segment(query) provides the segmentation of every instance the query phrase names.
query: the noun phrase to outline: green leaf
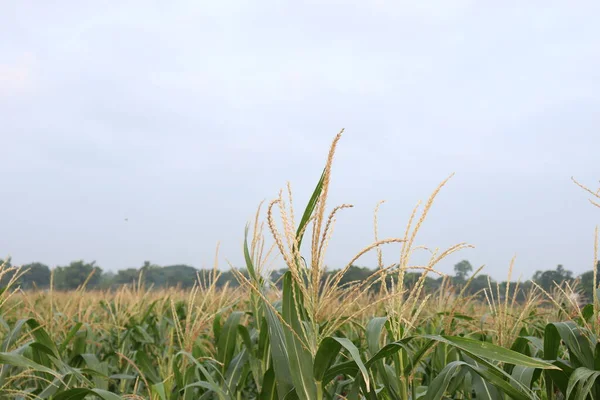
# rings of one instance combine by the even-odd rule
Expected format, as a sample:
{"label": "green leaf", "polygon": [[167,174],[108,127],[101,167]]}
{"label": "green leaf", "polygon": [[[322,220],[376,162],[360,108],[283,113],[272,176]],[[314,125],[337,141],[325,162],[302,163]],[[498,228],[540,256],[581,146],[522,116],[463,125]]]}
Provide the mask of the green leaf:
{"label": "green leaf", "polygon": [[322,192],[325,175],[325,169],[324,169],[320,178],[306,207],[302,217],[296,233],[296,237],[298,242],[298,247],[300,248],[305,230],[305,228],[311,217],[317,204],[319,198]]}
{"label": "green leaf", "polygon": [[[392,400],[398,400],[401,398],[398,394],[399,387],[398,383],[402,379],[395,374],[395,370],[384,364],[383,360],[379,360],[374,363],[375,370],[382,381],[384,388],[388,393]],[[382,333],[388,318],[386,317],[377,317],[370,320],[365,330],[366,332],[367,348],[371,357],[375,355],[381,348],[380,344]]]}
{"label": "green leaf", "polygon": [[158,397],[161,400],[166,400],[168,399],[164,383],[160,382],[162,383],[158,383],[151,386],[151,391],[153,395]]}
{"label": "green leaf", "polygon": [[312,400],[317,398],[317,389],[315,379],[313,373],[313,364],[312,356],[308,350],[298,337],[303,338],[304,336],[300,314],[304,309],[302,298],[300,291],[293,279],[289,270],[284,274],[282,312],[283,318],[294,331],[293,333],[287,326],[283,326],[285,341],[288,353],[288,360],[292,381],[297,394],[300,400]]}
{"label": "green leaf", "polygon": [[244,244],[243,244],[245,263],[246,263],[246,267],[250,276],[256,283],[260,283],[259,277],[257,277],[252,259],[249,251],[248,242],[249,225],[246,225],[245,229],[244,238]]}
{"label": "green leaf", "polygon": [[9,333],[4,339],[0,351],[4,352],[8,352],[10,348],[19,338],[22,330],[23,326],[27,323],[28,319],[22,319],[16,322],[13,328]]}
{"label": "green leaf", "polygon": [[234,356],[229,365],[225,377],[226,383],[231,393],[235,393],[237,391],[238,387],[244,385],[244,380],[241,379],[244,369],[248,362],[248,351],[244,348],[241,352]]}
{"label": "green leaf", "polygon": [[448,364],[432,381],[429,385],[425,397],[424,395],[424,400],[440,400],[443,396],[451,381],[460,371],[463,366],[468,364],[461,361],[455,361]]}
{"label": "green leaf", "polygon": [[[175,355],[175,359],[182,357],[185,357],[194,364],[197,369],[202,373],[206,381],[197,381],[190,383],[189,380],[194,377],[194,374],[186,374],[186,376],[185,383],[183,390],[185,390],[196,387],[200,387],[208,389],[214,391],[218,395],[221,400],[229,397],[226,394],[203,365],[188,352],[181,351]],[[190,372],[194,372],[191,369]]]}
{"label": "green leaf", "polygon": [[86,398],[86,396],[93,395],[99,397],[104,400],[123,400],[122,397],[110,392],[104,390],[98,389],[74,388],[62,392],[54,396],[52,400],[82,400]]}
{"label": "green leaf", "polygon": [[352,360],[334,365],[328,369],[323,378],[322,383],[324,386],[330,382],[339,375],[354,376],[359,373],[359,368],[353,360]]}
{"label": "green leaf", "polygon": [[155,367],[145,351],[138,350],[135,354],[135,360],[138,367],[141,372],[146,379],[153,384],[158,383],[162,381]]}
{"label": "green leaf", "polygon": [[557,360],[552,363],[556,366],[560,368],[559,370],[545,370],[544,373],[546,384],[546,392],[548,399],[554,399],[554,391],[555,387],[559,389],[562,394],[565,395],[567,391],[569,379],[574,370],[571,366],[562,360]]}
{"label": "green leaf", "polygon": [[52,369],[45,366],[37,363],[21,355],[10,353],[0,353],[0,364],[5,364],[17,367],[25,368],[29,368],[39,372],[43,372],[51,375],[55,377],[60,377],[61,375]]}
{"label": "green leaf", "polygon": [[503,347],[498,346],[488,342],[484,342],[466,338],[454,336],[442,336],[424,335],[423,337],[448,344],[464,351],[471,355],[514,365],[518,365],[543,369],[557,369],[557,367],[548,362],[532,358]]}
{"label": "green leaf", "polygon": [[59,348],[59,353],[61,354],[63,353],[70,342],[74,337],[77,333],[83,324],[79,322],[72,327],[67,335],[61,344]]}
{"label": "green leaf", "polygon": [[366,390],[369,391],[370,389],[370,382],[369,375],[367,369],[362,360],[358,349],[349,339],[345,338],[335,338],[335,337],[331,339],[333,339],[339,343],[347,350],[350,355],[352,359],[357,365],[362,375],[363,381],[366,386]]}
{"label": "green leaf", "polygon": [[95,387],[104,390],[108,390],[108,383],[107,376],[109,372],[108,369],[108,364],[100,362],[95,354],[81,354],[80,356],[84,361],[88,368],[97,373],[93,378]]}
{"label": "green leaf", "polygon": [[325,374],[330,368],[338,355],[342,347],[341,343],[328,336],[321,343],[315,357],[313,369],[313,373],[315,380],[319,382],[323,381]]}
{"label": "green leaf", "polygon": [[215,338],[219,338],[221,333],[222,326],[221,325],[222,313],[218,312],[215,316],[215,317],[213,321],[213,337]]}
{"label": "green leaf", "polygon": [[193,383],[192,383],[185,386],[184,389],[185,390],[192,388],[198,387],[210,390],[217,394],[218,395],[220,399],[227,399],[228,397],[224,391],[216,384],[212,382],[198,381]]}
{"label": "green leaf", "polygon": [[596,371],[583,367],[574,370],[569,379],[566,395],[567,400],[571,398],[571,394],[573,394],[575,399],[586,399],[590,394],[594,399],[592,389],[594,388],[596,381],[600,375],[600,371]]}
{"label": "green leaf", "polygon": [[594,308],[593,304],[588,304],[582,308],[582,315],[584,319],[584,320],[589,322],[590,320],[593,316],[594,312]]}
{"label": "green leaf", "polygon": [[218,339],[218,351],[216,359],[222,364],[222,372],[226,371],[233,357],[236,348],[238,327],[241,317],[245,314],[240,311],[234,311],[229,316],[223,326]]}
{"label": "green leaf", "polygon": [[366,336],[368,348],[371,357],[373,356],[380,350],[381,346],[380,347],[381,334],[385,325],[387,321],[387,317],[377,317],[370,320],[366,328]]}
{"label": "green leaf", "polygon": [[270,306],[265,306],[265,312],[269,335],[272,361],[277,385],[277,393],[280,400],[284,398],[285,394],[293,389],[292,378],[288,361],[289,357],[284,335],[283,326],[276,313]]}
{"label": "green leaf", "polygon": [[527,387],[531,389],[535,380],[539,377],[541,370],[535,368],[517,365],[512,369],[511,375],[514,380]]}
{"label": "green leaf", "polygon": [[144,327],[140,325],[136,325],[131,331],[131,335],[132,339],[141,344],[149,344],[154,343],[154,342],[153,338],[149,335]]}
{"label": "green leaf", "polygon": [[27,325],[30,327],[32,334],[37,342],[43,345],[47,348],[51,350],[52,355],[57,358],[60,358],[60,354],[57,348],[55,343],[48,334],[34,318],[26,320]]}
{"label": "green leaf", "polygon": [[574,323],[570,322],[564,322],[550,323],[546,325],[544,336],[544,359],[549,360],[553,360],[557,359],[561,340],[564,342],[569,351],[569,359],[575,368],[583,366],[589,369],[594,369],[594,348],[588,337],[584,333],[582,329]]}
{"label": "green leaf", "polygon": [[277,390],[275,378],[275,374],[272,367],[268,369],[263,378],[263,383],[261,392],[258,400],[275,400],[278,398],[277,394]]}
{"label": "green leaf", "polygon": [[481,377],[484,381],[492,384],[496,388],[509,395],[512,399],[519,400],[531,400],[532,393],[519,390],[514,387],[508,382],[504,380],[500,374],[502,370],[495,371],[481,365],[471,365],[463,361],[453,361],[448,364],[434,379],[429,386],[426,394],[423,400],[440,400],[443,396],[450,384],[453,378],[458,376],[462,368],[466,368],[470,371],[475,373]]}

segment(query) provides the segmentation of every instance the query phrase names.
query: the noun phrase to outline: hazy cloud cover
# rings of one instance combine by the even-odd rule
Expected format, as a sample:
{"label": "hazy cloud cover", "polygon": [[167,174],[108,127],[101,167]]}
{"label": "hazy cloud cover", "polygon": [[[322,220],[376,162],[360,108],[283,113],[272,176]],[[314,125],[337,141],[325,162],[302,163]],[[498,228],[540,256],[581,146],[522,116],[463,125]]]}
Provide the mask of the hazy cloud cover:
{"label": "hazy cloud cover", "polygon": [[[63,265],[74,259],[96,260],[106,271],[140,265],[146,260],[159,264],[189,263],[198,267],[211,266],[215,247],[220,240],[222,268],[226,258],[240,267],[243,230],[261,200],[273,198],[291,180],[298,205],[305,203],[320,174],[330,142],[341,127],[347,128],[336,155],[330,204],[351,203],[356,207],[340,214],[327,259],[329,266],[339,266],[372,241],[372,212],[378,200],[387,199],[381,210],[381,236],[401,236],[412,208],[452,172],[457,172],[441,193],[417,241],[436,249],[466,240],[477,247],[449,259],[440,267],[447,272],[463,257],[500,279],[505,276],[510,259],[517,255],[515,274],[528,277],[537,269],[550,269],[561,263],[578,274],[592,267],[593,231],[600,216],[570,179],[571,175],[595,187],[598,181],[600,74],[598,2],[385,1],[322,1],[290,2],[264,1],[222,1],[2,2],[0,6],[0,132],[2,152],[0,211],[0,252],[19,264],[34,261]],[[392,245],[383,252],[386,263],[396,260],[400,250]],[[365,257],[362,265],[374,265],[374,257]]]}

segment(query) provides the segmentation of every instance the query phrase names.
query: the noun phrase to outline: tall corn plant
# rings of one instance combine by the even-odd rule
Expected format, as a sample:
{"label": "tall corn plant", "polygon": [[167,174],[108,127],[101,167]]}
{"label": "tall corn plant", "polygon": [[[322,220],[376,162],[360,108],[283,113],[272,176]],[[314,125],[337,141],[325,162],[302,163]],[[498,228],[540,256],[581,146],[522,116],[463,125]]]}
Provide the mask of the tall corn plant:
{"label": "tall corn plant", "polygon": [[[375,281],[362,282],[340,289],[339,282],[349,266],[365,253],[387,243],[409,243],[403,249],[400,265],[395,265],[402,273],[409,268],[408,261],[416,234],[432,201],[428,202],[424,213],[413,231],[407,230],[405,237],[377,240],[357,254],[347,266],[331,278],[324,279],[324,257],[336,212],[351,206],[345,205],[334,208],[328,219],[324,217],[333,156],[341,134],[337,135],[331,147],[325,168],[298,225],[295,225],[291,193],[288,185],[289,209],[281,196],[270,203],[267,215],[268,224],[280,253],[289,268],[283,278],[283,289],[281,302],[272,304],[265,293],[263,277],[257,272],[250,256],[247,233],[244,248],[249,278],[240,277],[260,299],[269,335],[270,363],[260,398],[314,400],[327,398],[372,399],[383,398],[409,400],[424,396],[428,399],[440,399],[457,377],[467,375],[490,382],[500,392],[517,399],[536,399],[531,390],[504,371],[499,363],[506,363],[536,370],[558,368],[552,365],[501,347],[471,339],[437,335],[407,335],[404,313],[414,310],[422,285],[422,281],[408,302],[402,302],[401,313],[393,312],[391,318],[377,318],[368,323],[366,328],[368,352],[364,352],[350,339],[339,334],[338,328],[363,310],[353,310],[357,296],[369,290]],[[465,356],[440,372],[442,377],[427,383],[419,396],[417,385],[411,383],[426,355],[437,343]],[[320,318],[326,304],[335,299],[344,299],[337,313],[321,323]],[[403,289],[397,289],[379,296],[378,303],[391,302],[388,311],[396,311],[394,299],[404,296]],[[432,266],[446,255],[463,247],[459,245],[438,254],[434,252],[430,264],[423,268],[432,272]],[[310,251],[306,259],[300,249],[310,224],[312,228]],[[275,206],[279,207],[283,234],[277,227],[274,216]],[[381,268],[374,276],[386,283],[385,275],[391,268]],[[385,327],[389,343],[380,348],[381,337]]]}
{"label": "tall corn plant", "polygon": [[[344,205],[335,208],[326,219],[325,212],[333,158],[337,144],[341,136],[341,131],[333,141],[325,168],[297,227],[292,206],[291,190],[288,190],[290,204],[288,209],[281,195],[268,206],[267,221],[276,245],[288,268],[283,278],[282,298],[279,304],[272,304],[267,298],[262,277],[256,271],[250,256],[247,237],[245,243],[246,266],[250,277],[246,281],[260,299],[268,331],[273,374],[273,386],[265,389],[274,398],[282,399],[296,397],[303,400],[324,399],[323,378],[328,366],[333,362],[342,348],[359,364],[363,365],[358,348],[349,340],[330,336],[343,322],[342,315],[354,305],[353,301],[366,287],[349,287],[342,293],[338,291],[338,283],[350,264],[330,280],[324,280],[324,257],[336,214],[340,210],[352,206]],[[325,323],[320,323],[323,311],[333,298],[343,294],[347,295],[346,302],[342,303],[340,312]],[[301,252],[303,240],[307,234],[309,224],[312,228],[310,253],[306,259]],[[278,229],[274,216],[276,207],[279,207],[283,232]],[[369,246],[359,256],[383,243],[398,241],[392,238]],[[367,370],[362,366],[365,384],[370,385]]]}
{"label": "tall corn plant", "polygon": [[[546,326],[544,337],[543,358],[551,361],[560,369],[556,371],[546,371],[545,375],[546,385],[546,395],[549,400],[563,398],[568,400],[583,399],[589,399],[596,400],[600,399],[600,344],[599,338],[600,330],[600,304],[598,296],[598,228],[596,227],[594,240],[593,279],[594,283],[592,303],[582,308],[571,300],[571,307],[576,310],[576,317],[570,321],[564,322],[551,323]],[[580,183],[573,178],[573,182],[593,197],[589,202],[600,209],[600,190],[595,191]],[[563,308],[562,302],[557,301],[556,297],[545,293],[559,310],[563,311],[563,315],[570,315]],[[558,293],[568,299],[572,299],[569,295],[571,289],[568,284],[566,290],[557,284]]]}

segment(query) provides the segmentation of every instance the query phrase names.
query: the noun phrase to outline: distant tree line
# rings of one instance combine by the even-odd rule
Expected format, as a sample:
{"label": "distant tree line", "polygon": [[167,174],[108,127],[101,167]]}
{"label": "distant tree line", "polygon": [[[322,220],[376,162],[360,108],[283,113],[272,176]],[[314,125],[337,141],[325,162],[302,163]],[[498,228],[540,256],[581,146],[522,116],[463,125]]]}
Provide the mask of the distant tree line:
{"label": "distant tree line", "polygon": [[[85,288],[107,290],[126,285],[141,283],[147,287],[162,288],[171,287],[190,288],[200,279],[206,281],[212,276],[213,270],[200,270],[188,265],[181,264],[166,266],[159,266],[146,261],[141,267],[124,269],[115,273],[103,271],[94,261],[88,262],[77,260],[65,266],[57,266],[51,275],[51,269],[45,264],[37,262],[24,265],[14,273],[25,271],[18,279],[17,284],[23,289],[47,289],[52,281],[53,289],[66,291],[76,289],[85,285]],[[588,271],[576,277],[560,264],[554,270],[537,270],[531,280],[520,283],[518,297],[522,299],[534,282],[548,292],[553,292],[556,283],[567,282],[572,285],[577,284],[578,291],[588,300],[592,298],[594,287],[600,283],[600,278],[594,286],[593,271]],[[449,278],[453,286],[462,287],[468,283],[466,294],[476,294],[487,288],[490,282],[496,287],[496,281],[487,275],[481,273],[472,278],[473,267],[466,259],[454,265],[454,275]],[[341,280],[340,285],[355,281],[363,281],[372,277],[376,270],[358,266],[351,266]],[[227,285],[234,287],[240,285],[232,271],[221,271],[216,284],[218,288]],[[444,278],[429,274],[423,281],[426,291],[432,291],[441,287]],[[405,273],[404,284],[408,289],[420,280],[421,274],[417,272]],[[276,283],[284,273],[285,269],[273,271],[270,278]],[[11,276],[5,274],[0,282],[0,286],[5,286]],[[499,282],[500,293],[505,294],[507,282]],[[391,285],[393,274],[388,279],[387,285]],[[339,270],[331,270],[328,274],[333,274]],[[381,283],[373,285],[376,290]],[[511,285],[513,291],[516,285]]]}

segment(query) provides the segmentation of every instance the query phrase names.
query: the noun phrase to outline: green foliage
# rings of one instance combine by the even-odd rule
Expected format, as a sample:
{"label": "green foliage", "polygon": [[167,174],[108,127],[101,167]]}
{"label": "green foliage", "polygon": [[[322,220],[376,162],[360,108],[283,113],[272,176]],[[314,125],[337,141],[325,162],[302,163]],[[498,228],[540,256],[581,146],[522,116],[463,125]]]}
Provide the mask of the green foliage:
{"label": "green foliage", "polygon": [[455,275],[456,279],[460,282],[465,282],[467,279],[469,275],[473,270],[473,268],[469,261],[465,260],[463,260],[454,266]]}
{"label": "green foliage", "polygon": [[555,287],[555,283],[559,284],[563,282],[569,282],[573,281],[573,274],[571,271],[564,269],[563,265],[558,265],[555,270],[540,271],[536,271],[532,279],[535,282],[547,291],[551,291]]}
{"label": "green foliage", "polygon": [[73,290],[77,289],[86,283],[88,288],[93,288],[100,282],[102,272],[101,268],[95,265],[95,261],[88,263],[81,260],[71,262],[68,266],[61,267],[61,265],[54,270],[54,285],[59,290]]}
{"label": "green foliage", "polygon": [[20,286],[24,289],[39,288],[47,288],[49,285],[51,272],[49,267],[44,264],[36,262],[36,263],[27,264],[22,266],[21,269],[27,271],[22,276],[19,281]]}
{"label": "green foliage", "polygon": [[[588,271],[580,275],[581,291],[588,301],[593,301],[593,295],[594,287],[598,287],[600,284],[600,274],[596,277],[596,281],[594,284],[594,270]],[[600,270],[600,260],[597,266],[597,270]]]}

